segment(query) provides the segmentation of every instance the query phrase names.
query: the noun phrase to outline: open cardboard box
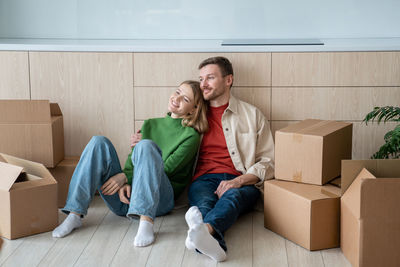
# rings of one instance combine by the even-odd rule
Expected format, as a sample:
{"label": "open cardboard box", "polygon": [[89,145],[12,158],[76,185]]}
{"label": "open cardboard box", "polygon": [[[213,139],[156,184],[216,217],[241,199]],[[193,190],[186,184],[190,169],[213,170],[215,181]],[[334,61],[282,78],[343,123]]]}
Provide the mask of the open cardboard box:
{"label": "open cardboard box", "polygon": [[0,236],[10,239],[14,239],[52,230],[57,226],[58,222],[57,197],[57,183],[48,170],[41,164],[21,159],[1,153],[0,154]]}
{"label": "open cardboard box", "polygon": [[47,167],[55,167],[64,157],[64,143],[63,116],[58,104],[51,103],[47,100],[0,100],[0,151],[4,153],[36,162],[42,163]]}
{"label": "open cardboard box", "polygon": [[269,180],[264,183],[264,226],[274,232],[284,237],[309,250],[316,250],[337,247],[339,246],[340,206],[340,188],[332,185],[319,186],[285,181],[273,180]]}
{"label": "open cardboard box", "polygon": [[342,178],[341,219],[341,246],[343,253],[353,266],[400,266],[400,211],[399,207],[400,201],[400,159],[386,160],[346,160],[342,161]]}
{"label": "open cardboard box", "polygon": [[308,119],[279,130],[275,134],[275,175],[276,179],[312,184],[322,185],[341,175],[341,160],[346,159],[351,159],[352,153],[352,124],[344,122]]}
{"label": "open cardboard box", "polygon": [[49,168],[49,170],[53,176],[56,180],[58,185],[58,207],[62,209],[65,205],[67,199],[70,181],[74,172],[75,169],[79,161],[79,157],[66,157],[54,168]]}

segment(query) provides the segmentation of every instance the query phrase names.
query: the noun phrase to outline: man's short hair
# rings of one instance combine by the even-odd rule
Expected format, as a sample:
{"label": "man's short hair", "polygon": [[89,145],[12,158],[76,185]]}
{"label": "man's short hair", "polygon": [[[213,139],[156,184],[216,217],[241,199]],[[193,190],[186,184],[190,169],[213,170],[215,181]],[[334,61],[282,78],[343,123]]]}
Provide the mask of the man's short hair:
{"label": "man's short hair", "polygon": [[218,65],[220,70],[223,77],[232,74],[233,76],[233,68],[231,63],[228,59],[224,57],[218,56],[219,57],[214,57],[208,58],[201,62],[198,68],[199,70],[205,66],[211,64],[213,64]]}

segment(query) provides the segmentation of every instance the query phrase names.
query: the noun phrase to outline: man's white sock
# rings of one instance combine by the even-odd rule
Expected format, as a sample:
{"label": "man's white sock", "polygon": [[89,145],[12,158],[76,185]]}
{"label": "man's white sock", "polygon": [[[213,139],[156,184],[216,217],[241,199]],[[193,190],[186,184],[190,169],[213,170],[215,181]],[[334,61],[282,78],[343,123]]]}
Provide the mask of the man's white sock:
{"label": "man's white sock", "polygon": [[140,220],[138,231],[135,237],[134,242],[134,246],[140,247],[144,247],[149,245],[153,243],[154,241],[154,236],[153,223],[150,222],[145,220]]}
{"label": "man's white sock", "polygon": [[57,237],[58,238],[63,237],[71,233],[73,230],[82,226],[82,222],[80,216],[73,213],[69,213],[69,214],[65,220],[57,227],[53,230],[52,235],[53,237]]}
{"label": "man's white sock", "polygon": [[190,250],[195,250],[196,248],[192,241],[190,240],[189,233],[190,229],[194,228],[195,226],[203,223],[203,220],[202,215],[198,208],[199,207],[193,206],[190,208],[189,208],[185,215],[185,219],[188,225],[189,229],[185,243],[186,247]]}
{"label": "man's white sock", "polygon": [[199,251],[204,254],[208,256],[218,262],[226,260],[226,254],[224,250],[220,246],[218,242],[208,231],[207,225],[203,224],[196,225],[191,229],[189,230],[188,235],[190,240]]}
{"label": "man's white sock", "polygon": [[189,229],[193,228],[195,225],[202,224],[203,222],[203,218],[201,213],[197,206],[191,206],[193,207],[189,208],[185,215],[185,219],[189,227]]}

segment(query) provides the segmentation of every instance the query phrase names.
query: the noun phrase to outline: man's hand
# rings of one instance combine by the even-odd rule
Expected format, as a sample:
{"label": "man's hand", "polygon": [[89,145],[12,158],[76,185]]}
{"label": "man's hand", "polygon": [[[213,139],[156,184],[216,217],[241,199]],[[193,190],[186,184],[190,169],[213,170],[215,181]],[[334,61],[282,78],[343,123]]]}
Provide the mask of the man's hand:
{"label": "man's hand", "polygon": [[118,192],[121,203],[122,202],[126,204],[128,204],[130,203],[131,189],[131,185],[127,184],[125,184],[120,188]]}
{"label": "man's hand", "polygon": [[221,198],[224,193],[230,189],[235,188],[239,188],[242,186],[241,181],[241,176],[239,176],[231,180],[226,181],[222,181],[219,185],[217,189],[214,193],[218,195],[218,198]]}
{"label": "man's hand", "polygon": [[135,134],[132,134],[130,140],[130,145],[132,149],[139,141],[141,141],[142,137],[142,134],[140,132],[142,131],[138,130]]}
{"label": "man's hand", "polygon": [[123,185],[127,183],[127,179],[124,173],[122,172],[123,173],[119,173],[111,177],[104,183],[100,189],[103,195],[112,195],[116,193]]}

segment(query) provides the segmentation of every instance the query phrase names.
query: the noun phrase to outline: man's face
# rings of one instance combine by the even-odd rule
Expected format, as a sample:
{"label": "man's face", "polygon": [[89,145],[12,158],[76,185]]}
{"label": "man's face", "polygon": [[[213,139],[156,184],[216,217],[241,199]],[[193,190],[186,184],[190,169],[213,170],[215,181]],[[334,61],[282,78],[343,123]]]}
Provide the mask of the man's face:
{"label": "man's face", "polygon": [[227,81],[227,76],[223,77],[221,72],[219,66],[215,64],[209,64],[200,69],[199,77],[200,87],[203,93],[204,100],[214,100],[228,91],[231,85]]}

